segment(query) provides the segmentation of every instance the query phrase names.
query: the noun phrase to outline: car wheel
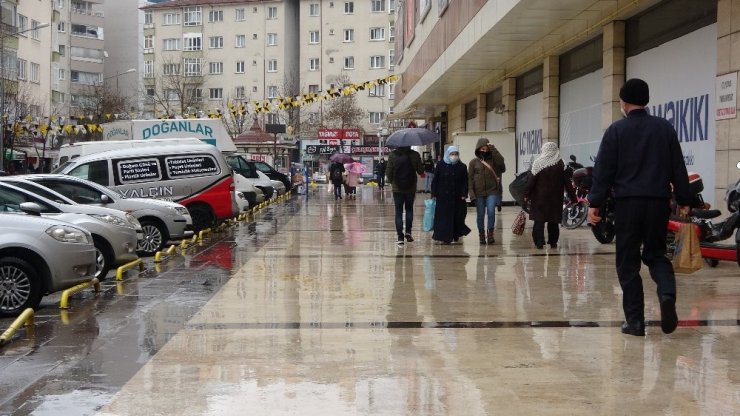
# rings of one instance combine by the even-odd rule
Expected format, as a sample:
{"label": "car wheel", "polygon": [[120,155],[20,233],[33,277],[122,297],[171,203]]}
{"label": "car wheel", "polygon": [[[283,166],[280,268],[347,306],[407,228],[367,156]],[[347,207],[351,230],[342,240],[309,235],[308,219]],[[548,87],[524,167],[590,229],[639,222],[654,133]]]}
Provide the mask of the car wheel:
{"label": "car wheel", "polygon": [[192,219],[193,228],[196,233],[204,229],[208,228],[212,226],[215,220],[213,215],[210,210],[205,207],[201,206],[194,206],[188,208]]}
{"label": "car wheel", "polygon": [[162,226],[155,222],[150,220],[142,220],[140,222],[144,236],[137,246],[137,252],[142,255],[147,256],[152,256],[166,245],[167,240],[166,231]]}
{"label": "car wheel", "polygon": [[107,275],[113,262],[112,255],[108,246],[102,239],[94,237],[94,243],[96,259],[96,271],[94,277],[98,278],[99,281],[103,281]]}
{"label": "car wheel", "polygon": [[36,308],[40,302],[41,298],[41,281],[35,269],[27,261],[14,257],[5,257],[0,259],[0,317],[8,317],[17,315],[27,308]]}

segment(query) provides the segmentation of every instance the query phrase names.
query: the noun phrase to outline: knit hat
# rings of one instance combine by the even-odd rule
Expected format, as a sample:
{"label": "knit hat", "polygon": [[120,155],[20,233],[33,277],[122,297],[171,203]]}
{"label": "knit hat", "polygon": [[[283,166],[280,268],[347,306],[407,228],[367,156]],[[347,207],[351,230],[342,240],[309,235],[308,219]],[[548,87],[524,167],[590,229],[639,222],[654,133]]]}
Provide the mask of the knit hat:
{"label": "knit hat", "polygon": [[644,106],[649,102],[649,88],[647,83],[641,79],[635,78],[626,81],[619,91],[619,96],[622,101],[635,105]]}

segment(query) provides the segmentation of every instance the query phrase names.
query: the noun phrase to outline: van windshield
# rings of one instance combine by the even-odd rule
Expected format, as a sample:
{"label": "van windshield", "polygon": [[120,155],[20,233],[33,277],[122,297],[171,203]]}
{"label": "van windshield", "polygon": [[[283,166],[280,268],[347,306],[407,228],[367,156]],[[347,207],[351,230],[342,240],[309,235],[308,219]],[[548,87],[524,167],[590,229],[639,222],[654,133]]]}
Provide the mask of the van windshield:
{"label": "van windshield", "polygon": [[68,166],[76,164],[74,163],[76,162],[68,161],[61,164],[55,169],[50,173],[56,174],[61,173],[62,173],[63,169],[64,171]]}
{"label": "van windshield", "polygon": [[227,155],[226,157],[227,161],[234,171],[239,174],[247,178],[257,178],[258,176],[255,170],[244,158],[238,155]]}

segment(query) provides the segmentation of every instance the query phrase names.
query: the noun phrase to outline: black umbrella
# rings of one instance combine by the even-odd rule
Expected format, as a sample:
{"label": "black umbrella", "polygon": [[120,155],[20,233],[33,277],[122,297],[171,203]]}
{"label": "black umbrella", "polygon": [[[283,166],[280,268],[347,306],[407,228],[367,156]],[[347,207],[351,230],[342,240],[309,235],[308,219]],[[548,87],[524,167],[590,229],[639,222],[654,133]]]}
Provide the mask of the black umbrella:
{"label": "black umbrella", "polygon": [[391,147],[404,147],[425,145],[440,141],[440,136],[436,133],[430,130],[423,128],[405,128],[396,131],[390,135],[387,141],[387,145]]}

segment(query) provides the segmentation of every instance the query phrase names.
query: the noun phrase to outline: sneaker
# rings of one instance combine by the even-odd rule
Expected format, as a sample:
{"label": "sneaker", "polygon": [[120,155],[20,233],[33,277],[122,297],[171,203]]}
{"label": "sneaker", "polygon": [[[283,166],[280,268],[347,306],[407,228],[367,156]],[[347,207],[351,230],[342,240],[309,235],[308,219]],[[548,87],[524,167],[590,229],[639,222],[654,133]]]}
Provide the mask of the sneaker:
{"label": "sneaker", "polygon": [[675,308],[675,299],[671,296],[662,296],[660,301],[661,317],[661,329],[665,334],[669,334],[675,331],[678,323],[678,319]]}
{"label": "sneaker", "polygon": [[405,236],[406,241],[409,242],[413,242],[414,240],[411,234],[410,233],[406,233]]}
{"label": "sneaker", "polygon": [[645,324],[643,323],[631,324],[627,322],[622,323],[621,331],[622,333],[635,336],[645,336]]}
{"label": "sneaker", "polygon": [[397,246],[402,247],[404,244],[404,240],[401,238],[402,239],[398,239],[396,243]]}

